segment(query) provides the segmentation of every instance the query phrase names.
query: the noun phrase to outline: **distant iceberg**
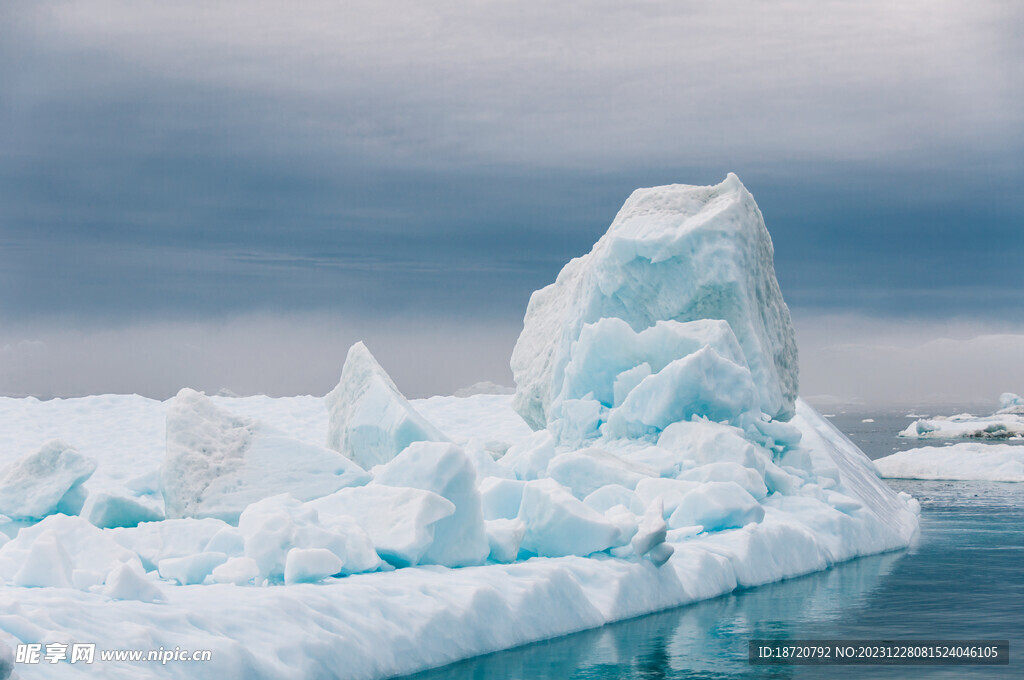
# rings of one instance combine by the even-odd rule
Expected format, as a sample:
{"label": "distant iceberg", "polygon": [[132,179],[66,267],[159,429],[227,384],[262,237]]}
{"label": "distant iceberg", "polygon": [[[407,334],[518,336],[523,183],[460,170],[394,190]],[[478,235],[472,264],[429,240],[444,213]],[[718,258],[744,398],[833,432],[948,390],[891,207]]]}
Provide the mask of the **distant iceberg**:
{"label": "distant iceberg", "polygon": [[899,437],[923,439],[1009,439],[1024,438],[1024,399],[1014,393],[1003,393],[999,400],[1000,408],[990,416],[975,416],[971,414],[962,414],[918,419],[899,433]]}
{"label": "distant iceberg", "polygon": [[927,480],[953,480],[1009,482],[1024,482],[1024,446],[1001,444],[962,443],[951,446],[939,447],[923,447],[899,452],[873,461],[882,477]]}

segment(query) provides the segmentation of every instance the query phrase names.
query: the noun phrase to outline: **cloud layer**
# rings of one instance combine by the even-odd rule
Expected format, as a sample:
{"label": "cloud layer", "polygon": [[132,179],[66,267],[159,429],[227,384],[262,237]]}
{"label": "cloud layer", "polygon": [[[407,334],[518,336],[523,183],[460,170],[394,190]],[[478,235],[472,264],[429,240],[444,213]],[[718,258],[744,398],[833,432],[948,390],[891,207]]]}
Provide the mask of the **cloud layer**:
{"label": "cloud layer", "polygon": [[[143,323],[116,327],[70,330],[65,327],[6,327],[0,334],[0,394],[49,397],[109,393],[139,393],[164,400],[186,385],[212,393],[224,390],[239,394],[265,393],[275,396],[325,393],[335,386],[349,345],[363,339],[403,391],[412,398],[448,393],[484,380],[512,386],[508,360],[521,326],[515,323],[473,323],[464,319],[404,318],[389,320],[340,319],[330,316],[260,314],[213,321]],[[840,402],[872,405],[991,404],[1005,391],[1024,393],[1024,326],[980,324],[973,320],[932,323],[889,321],[848,315],[796,318],[801,361],[801,393],[820,403]]]}
{"label": "cloud layer", "polygon": [[[934,323],[949,316],[968,318],[977,329],[1024,323],[1024,194],[1024,41],[1024,9],[1008,2],[667,2],[336,2],[59,0],[16,0],[0,5],[0,322],[6,330],[2,391],[50,394],[112,389],[164,393],[181,385],[284,393],[325,389],[334,356],[369,327],[412,356],[433,346],[449,381],[410,375],[414,393],[446,390],[483,377],[498,381],[530,292],[550,282],[565,261],[590,249],[633,188],[675,182],[711,184],[735,170],[754,193],[774,237],[779,283],[799,319],[841,313]],[[463,371],[446,362],[446,335],[481,339],[477,369]],[[302,328],[325,360],[307,369],[288,358],[304,344],[289,328]],[[261,363],[277,376],[273,356],[282,374],[265,383],[244,378],[245,361]],[[195,359],[182,349],[197,334],[218,359]],[[34,356],[20,340],[41,340],[48,349]],[[229,349],[249,342],[254,354],[236,357]],[[828,361],[806,368],[811,386]]]}

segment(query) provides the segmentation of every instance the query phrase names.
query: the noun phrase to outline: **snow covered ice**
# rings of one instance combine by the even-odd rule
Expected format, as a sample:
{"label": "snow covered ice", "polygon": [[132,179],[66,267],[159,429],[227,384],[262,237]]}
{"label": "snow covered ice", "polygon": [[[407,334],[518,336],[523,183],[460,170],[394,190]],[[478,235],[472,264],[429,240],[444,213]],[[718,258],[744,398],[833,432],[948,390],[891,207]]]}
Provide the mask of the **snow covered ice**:
{"label": "snow covered ice", "polygon": [[[891,492],[861,451],[799,398],[794,332],[774,274],[772,244],[754,200],[733,174],[716,187],[669,186],[636,191],[591,253],[569,263],[553,284],[533,295],[512,360],[517,385],[515,396],[477,388],[461,395],[408,401],[362,343],[349,350],[338,385],[326,398],[209,397],[187,389],[168,402],[112,395],[69,400],[0,399],[0,464],[10,479],[31,479],[39,490],[20,497],[8,492],[4,514],[42,521],[0,524],[0,576],[0,659],[14,643],[96,642],[100,649],[209,648],[213,660],[200,664],[105,664],[104,677],[386,678],[821,569],[852,557],[905,547],[917,532],[917,502]],[[39,450],[42,436],[62,439],[82,453],[52,468],[79,472],[27,477],[16,460]],[[55,667],[17,665],[21,677],[86,677],[92,669],[64,662]],[[59,503],[75,487],[84,506]]]}
{"label": "snow covered ice", "polygon": [[288,492],[304,501],[320,497],[347,486],[363,484],[370,478],[360,467],[336,452],[282,434],[256,420],[232,414],[218,407],[204,395],[186,388],[182,390],[173,401],[167,415],[167,453],[161,472],[161,486],[167,517],[216,517],[235,522],[249,504],[271,495]]}
{"label": "snow covered ice", "polygon": [[1024,482],[1024,446],[1002,444],[961,443],[950,446],[938,447],[924,447],[902,451],[873,461],[882,477],[929,480],[953,480],[1009,482]]}

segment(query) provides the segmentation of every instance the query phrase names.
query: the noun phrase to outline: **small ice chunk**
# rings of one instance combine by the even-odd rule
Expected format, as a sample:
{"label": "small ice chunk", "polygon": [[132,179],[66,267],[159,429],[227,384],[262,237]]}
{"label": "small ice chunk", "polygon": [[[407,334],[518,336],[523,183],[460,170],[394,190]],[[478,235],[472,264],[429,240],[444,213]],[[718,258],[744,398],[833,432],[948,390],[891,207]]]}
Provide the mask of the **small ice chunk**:
{"label": "small ice chunk", "polygon": [[[338,516],[325,513],[318,516],[320,525],[325,531],[324,535],[332,534],[342,536],[344,540],[343,557],[340,550],[334,551],[343,561],[343,565],[340,574],[345,575],[374,571],[382,567],[382,559],[378,554],[370,537],[354,517],[342,515]],[[334,544],[333,538],[331,541],[316,540],[315,535],[321,533],[313,529],[308,529],[300,532],[297,543],[300,547],[324,545],[329,548]]]}
{"label": "small ice chunk", "polygon": [[641,557],[645,555],[657,546],[665,542],[668,528],[664,516],[664,505],[661,497],[657,497],[647,508],[641,520],[637,531],[631,542],[631,546],[636,554]]}
{"label": "small ice chunk", "polygon": [[664,514],[666,518],[672,514],[686,495],[700,486],[698,482],[683,480],[657,478],[642,480],[635,489],[635,500],[631,507],[637,513],[644,513],[659,497],[663,505]]}
{"label": "small ice chunk", "polygon": [[40,519],[66,509],[71,514],[77,514],[85,497],[79,486],[92,475],[97,465],[95,460],[81,454],[75,449],[58,440],[50,440],[37,451],[26,455],[0,470],[0,513],[16,520]]}
{"label": "small ice chunk", "polygon": [[674,528],[701,524],[709,532],[741,527],[753,522],[759,522],[764,518],[765,512],[761,505],[744,489],[734,482],[709,482],[701,485],[684,496],[676,509],[669,518],[669,525]]}
{"label": "small ice chunk", "polygon": [[448,443],[419,441],[411,444],[390,462],[373,470],[374,483],[398,487],[418,488],[435,493],[449,500],[455,507],[455,513],[438,521],[434,528],[434,540],[423,556],[422,563],[456,567],[483,564],[490,551],[484,525],[481,496],[477,488],[476,472],[470,460],[459,446]]}
{"label": "small ice chunk", "polygon": [[552,459],[547,470],[547,476],[572,490],[574,495],[582,499],[600,488],[611,484],[615,484],[632,489],[643,479],[657,476],[657,471],[644,465],[630,462],[599,448],[589,448],[581,450],[564,452]]}
{"label": "small ice chunk", "polygon": [[570,555],[587,555],[614,547],[621,534],[620,529],[602,515],[585,505],[571,494],[567,489],[551,479],[542,479],[526,483],[518,517],[527,526],[521,548],[540,556],[555,557]]}
{"label": "small ice chunk", "polygon": [[103,492],[96,492],[89,495],[82,510],[82,515],[97,527],[105,528],[133,527],[144,522],[154,522],[164,519],[163,514],[156,509],[139,501],[135,498]]}
{"label": "small ice chunk", "polygon": [[238,531],[220,519],[208,518],[200,519],[186,518],[143,523],[135,527],[114,529],[106,531],[116,542],[137,554],[146,568],[150,570],[156,569],[160,561],[171,558],[188,556],[204,551],[214,536],[226,529]]}
{"label": "small ice chunk", "polygon": [[487,477],[481,481],[478,487],[481,495],[484,520],[511,519],[518,516],[522,495],[526,482],[495,477]]}
{"label": "small ice chunk", "polygon": [[526,529],[525,525],[517,518],[511,519],[496,519],[484,521],[490,550],[490,559],[502,563],[510,563],[516,560]]}
{"label": "small ice chunk", "polygon": [[329,414],[328,447],[339,452],[365,469],[390,461],[411,443],[421,441],[445,442],[449,440],[441,432],[418,413],[400,392],[391,379],[362,342],[356,342],[348,351],[339,383],[325,398]]}
{"label": "small ice chunk", "polygon": [[520,480],[532,480],[537,479],[544,475],[550,462],[556,456],[556,441],[552,433],[546,430],[541,430],[514,444],[500,460],[501,464],[511,469]]}
{"label": "small ice chunk", "polygon": [[661,432],[672,423],[689,419],[694,416],[705,417],[712,421],[738,423],[746,419],[750,420],[760,413],[757,391],[749,369],[725,358],[709,346],[673,362],[657,373],[643,380],[626,398],[621,406],[610,413],[607,424],[602,427],[602,433],[613,437],[634,437]]}
{"label": "small ice chunk", "polygon": [[218,566],[226,562],[228,558],[226,554],[218,552],[205,552],[183,557],[163,559],[159,562],[158,569],[161,577],[168,580],[174,580],[183,585],[200,584]]}
{"label": "small ice chunk", "polygon": [[584,504],[602,514],[611,508],[617,505],[622,505],[628,508],[632,507],[635,500],[635,493],[630,489],[617,484],[609,484],[598,489],[586,496],[583,500]]}
{"label": "small ice chunk", "polygon": [[803,438],[800,430],[790,423],[772,420],[755,420],[747,425],[746,435],[763,447],[773,449],[780,452],[797,446]]}
{"label": "small ice chunk", "polygon": [[654,565],[659,568],[663,566],[671,557],[674,554],[675,548],[667,543],[659,543],[650,550],[647,554],[647,558],[651,560]]}
{"label": "small ice chunk", "polygon": [[733,462],[714,462],[684,471],[678,475],[679,479],[692,481],[705,482],[713,481],[718,482],[735,482],[757,499],[761,499],[767,496],[767,488],[763,477],[754,470]]}
{"label": "small ice chunk", "polygon": [[795,495],[804,484],[805,480],[798,476],[784,470],[780,467],[773,463],[767,463],[765,467],[765,474],[764,479],[765,485],[769,493],[779,493],[787,495]]}
{"label": "small ice chunk", "polygon": [[[38,556],[58,554],[48,545],[55,541],[59,546],[59,550],[69,558],[72,570],[88,571],[105,575],[117,564],[123,562],[139,563],[139,558],[135,553],[121,546],[114,540],[109,531],[99,529],[81,517],[58,514],[50,516],[35,525],[22,528],[15,538],[0,547],[0,581],[13,580],[15,575],[29,559],[37,541],[43,540],[44,545],[36,551]],[[29,570],[23,575],[23,579],[31,579]]]}
{"label": "small ice chunk", "polygon": [[260,575],[259,565],[253,559],[243,556],[230,558],[222,564],[214,568],[212,572],[212,578],[217,583],[240,585],[247,585]]}
{"label": "small ice chunk", "polygon": [[[336,518],[327,518],[321,522],[316,506],[310,503],[302,503],[287,494],[266,498],[246,508],[239,520],[239,529],[244,541],[245,555],[256,562],[263,577],[276,582],[285,577],[288,552],[294,548],[327,550],[334,554],[340,562],[337,569],[331,573],[352,573],[376,569],[380,563],[375,556],[367,563],[367,557],[372,554],[370,540],[355,521],[345,523]],[[354,559],[346,565],[351,552]]]}
{"label": "small ice chunk", "polygon": [[750,442],[739,428],[708,422],[683,421],[669,425],[658,438],[658,447],[675,453],[699,465],[720,462],[733,462],[763,474],[767,462],[771,462],[771,454],[765,449]]}
{"label": "small ice chunk", "polygon": [[393,487],[378,484],[343,489],[329,496],[309,502],[322,519],[332,516],[351,516],[367,534],[379,556],[398,568],[419,564],[434,540],[436,523],[455,514],[455,506],[448,500],[435,493],[420,489]]}
{"label": "small ice chunk", "polygon": [[12,576],[13,585],[25,587],[58,587],[65,588],[72,587],[72,560],[59,542],[57,534],[51,530],[41,533],[31,545],[20,569]]}
{"label": "small ice chunk", "polygon": [[613,385],[613,407],[617,407],[621,405],[630,392],[653,372],[649,363],[643,362],[618,374],[615,378]]}
{"label": "small ice chunk", "polygon": [[606,519],[612,523],[618,530],[618,534],[613,543],[616,547],[628,544],[634,537],[637,533],[639,526],[638,517],[624,505],[620,504],[612,507],[602,513]]}
{"label": "small ice chunk", "polygon": [[227,526],[222,529],[212,536],[203,548],[203,552],[220,552],[233,557],[237,557],[242,555],[244,551],[244,541],[240,532],[236,527]]}
{"label": "small ice chunk", "polygon": [[166,599],[160,588],[148,579],[136,564],[122,563],[113,569],[107,579],[102,591],[103,595],[112,599],[123,600],[136,600],[148,603],[162,602]]}
{"label": "small ice chunk", "polygon": [[285,584],[308,583],[314,583],[341,572],[343,564],[342,560],[335,554],[329,550],[321,548],[293,548],[287,552],[284,573]]}
{"label": "small ice chunk", "polygon": [[472,462],[478,478],[493,477],[515,478],[514,473],[503,465],[496,462],[491,452],[486,446],[499,446],[501,442],[489,442],[484,444],[477,440],[470,440],[464,447],[465,452]]}

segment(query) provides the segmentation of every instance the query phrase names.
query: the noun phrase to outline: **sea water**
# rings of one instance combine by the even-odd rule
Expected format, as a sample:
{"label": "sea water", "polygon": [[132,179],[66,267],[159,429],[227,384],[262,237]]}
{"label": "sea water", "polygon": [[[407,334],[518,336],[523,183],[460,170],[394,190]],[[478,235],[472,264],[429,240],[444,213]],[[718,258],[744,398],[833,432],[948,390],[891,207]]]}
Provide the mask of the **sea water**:
{"label": "sea water", "polygon": [[[888,480],[894,489],[912,494],[922,503],[921,534],[907,550],[857,559],[811,575],[733,593],[729,595],[552,640],[468,660],[412,676],[418,680],[505,679],[528,680],[638,678],[901,678],[1024,677],[1024,484]],[[748,664],[748,642],[753,639],[897,639],[1010,639],[1010,666],[755,666]],[[916,446],[938,444],[895,437],[911,420],[902,412],[872,413],[854,411],[834,414],[831,420],[873,458]]]}

